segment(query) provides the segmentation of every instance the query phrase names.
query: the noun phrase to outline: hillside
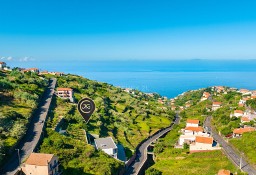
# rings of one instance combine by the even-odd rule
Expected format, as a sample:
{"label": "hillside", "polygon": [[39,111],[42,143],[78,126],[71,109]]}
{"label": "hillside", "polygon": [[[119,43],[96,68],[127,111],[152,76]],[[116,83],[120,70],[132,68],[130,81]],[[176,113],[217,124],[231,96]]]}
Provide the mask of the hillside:
{"label": "hillside", "polygon": [[[60,157],[61,163],[65,174],[87,174],[115,174],[123,167],[122,163],[108,156],[102,152],[96,151],[93,146],[86,144],[85,135],[84,131],[92,135],[97,135],[100,137],[112,136],[116,143],[120,143],[124,146],[127,159],[133,154],[135,148],[141,141],[160,129],[169,126],[174,116],[174,112],[170,110],[167,102],[163,99],[159,101],[159,95],[155,94],[146,94],[139,91],[133,90],[126,92],[122,89],[108,84],[89,80],[80,76],[72,75],[58,77],[57,87],[68,87],[74,89],[75,102],[78,102],[81,98],[88,97],[94,100],[96,105],[96,109],[87,125],[76,108],[76,105],[68,101],[56,97],[53,99],[52,110],[47,126],[47,134],[41,146],[40,152],[45,152],[54,153]],[[53,130],[58,122],[62,120],[61,129],[66,130],[66,134],[63,135]]]}
{"label": "hillside", "polygon": [[42,95],[47,84],[48,80],[41,78],[36,74],[32,73],[22,73],[16,70],[11,71],[13,72],[0,72],[0,163],[3,159],[3,155],[8,153],[12,148],[25,133],[26,132],[26,128],[32,113],[37,106],[41,95]]}
{"label": "hillside", "polygon": [[[202,125],[207,115],[208,116],[213,116],[213,122],[218,130],[221,132],[228,130],[228,133],[232,133],[233,129],[238,127],[240,123],[240,119],[233,119],[229,117],[230,113],[236,109],[241,109],[237,104],[242,95],[234,90],[226,87],[226,93],[222,92],[218,92],[213,88],[207,88],[194,91],[190,91],[183,94],[172,100],[172,105],[181,110],[180,114],[181,120],[180,124],[171,132],[167,134],[167,136],[159,140],[155,146],[154,151],[156,157],[155,164],[146,171],[146,175],[150,175],[156,173],[165,175],[170,174],[196,174],[194,175],[203,174],[217,174],[220,169],[227,169],[234,173],[241,174],[240,170],[236,167],[233,164],[226,156],[223,152],[219,150],[210,152],[189,153],[189,145],[185,145],[183,149],[175,147],[181,134],[180,130],[185,127],[187,119],[198,119]],[[244,136],[247,140],[250,136],[252,141],[256,132],[254,132],[243,135],[242,139],[236,138],[232,139],[231,141],[237,148],[248,152],[248,158],[255,160],[252,156],[256,154],[253,150],[253,146],[252,142],[247,142],[248,145],[245,145]],[[212,105],[213,101],[222,102],[222,106],[218,109],[214,111],[212,109]],[[212,95],[208,100],[202,100],[203,92],[208,92]]]}

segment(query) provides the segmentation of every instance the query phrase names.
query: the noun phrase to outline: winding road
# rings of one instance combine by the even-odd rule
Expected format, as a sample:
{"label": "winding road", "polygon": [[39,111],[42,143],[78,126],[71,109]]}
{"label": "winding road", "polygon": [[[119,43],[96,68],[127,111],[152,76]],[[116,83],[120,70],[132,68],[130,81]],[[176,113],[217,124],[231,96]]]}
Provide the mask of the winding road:
{"label": "winding road", "polygon": [[211,116],[208,116],[205,121],[204,124],[204,126],[208,127],[211,131],[212,137],[221,145],[224,150],[224,151],[227,156],[236,166],[240,167],[240,159],[242,163],[241,164],[242,170],[250,175],[256,175],[256,170],[249,164],[248,164],[246,160],[236,153],[234,149],[230,146],[229,145],[216,131],[211,128]]}
{"label": "winding road", "polygon": [[50,80],[49,84],[43,95],[40,103],[38,108],[33,115],[31,120],[27,131],[25,135],[17,146],[17,150],[12,153],[9,159],[4,166],[1,171],[0,174],[8,175],[12,175],[16,172],[19,167],[19,161],[18,152],[16,151],[19,151],[21,163],[23,161],[33,152],[37,145],[43,130],[45,122],[52,99],[52,97],[54,93],[54,89],[56,85],[56,78],[50,79]]}
{"label": "winding road", "polygon": [[141,172],[140,171],[147,159],[147,149],[149,145],[157,139],[159,138],[168,132],[173,129],[174,124],[178,124],[179,120],[178,114],[177,116],[176,114],[175,120],[170,126],[164,129],[159,131],[152,136],[145,140],[139,147],[136,152],[136,158],[134,162],[128,167],[127,166],[125,175],[137,175]]}

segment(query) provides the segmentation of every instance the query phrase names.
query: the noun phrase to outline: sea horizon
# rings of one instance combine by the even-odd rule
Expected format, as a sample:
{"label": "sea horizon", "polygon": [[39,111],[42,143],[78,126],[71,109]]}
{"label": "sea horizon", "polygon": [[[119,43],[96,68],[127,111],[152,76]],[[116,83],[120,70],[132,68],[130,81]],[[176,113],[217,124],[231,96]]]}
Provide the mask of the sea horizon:
{"label": "sea horizon", "polygon": [[146,60],[140,60],[104,61],[62,61],[61,63],[57,61],[48,61],[16,62],[9,62],[8,64],[12,67],[23,67],[27,68],[32,67],[37,67],[41,70],[56,71],[79,75],[89,79],[107,83],[124,88],[130,88],[139,90],[147,93],[152,92],[158,93],[169,98],[173,98],[186,91],[220,85],[238,88],[256,89],[256,85],[252,81],[256,75],[256,60],[212,60],[193,59],[189,60],[163,60],[159,61],[153,60],[148,61]]}

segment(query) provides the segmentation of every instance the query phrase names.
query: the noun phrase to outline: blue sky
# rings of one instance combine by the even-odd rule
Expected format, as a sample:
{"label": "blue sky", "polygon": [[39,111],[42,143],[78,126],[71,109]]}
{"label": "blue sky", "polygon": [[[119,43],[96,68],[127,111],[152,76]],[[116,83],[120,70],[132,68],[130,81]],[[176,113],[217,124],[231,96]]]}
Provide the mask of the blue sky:
{"label": "blue sky", "polygon": [[68,60],[119,59],[193,59],[197,58],[202,59],[256,59],[256,54],[255,50],[256,46],[256,1],[252,0],[245,1],[237,0],[161,0],[128,0],[107,0],[43,0],[2,0],[0,3],[0,59],[5,60],[25,61],[42,60]]}

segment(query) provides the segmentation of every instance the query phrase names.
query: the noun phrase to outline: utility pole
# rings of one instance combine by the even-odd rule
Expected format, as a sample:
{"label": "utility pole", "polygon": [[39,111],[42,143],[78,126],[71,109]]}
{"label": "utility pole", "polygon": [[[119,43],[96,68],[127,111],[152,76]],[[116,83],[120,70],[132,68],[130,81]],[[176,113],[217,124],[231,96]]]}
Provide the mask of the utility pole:
{"label": "utility pole", "polygon": [[242,170],[242,152],[240,155],[240,170]]}
{"label": "utility pole", "polygon": [[17,150],[19,162],[19,167],[21,163],[20,156],[20,151],[19,153],[20,149],[14,149]]}

